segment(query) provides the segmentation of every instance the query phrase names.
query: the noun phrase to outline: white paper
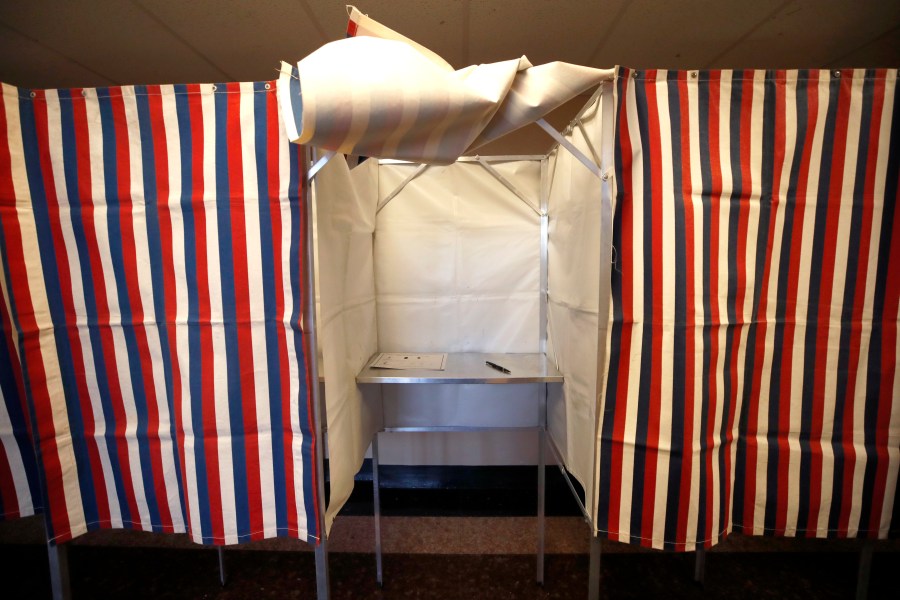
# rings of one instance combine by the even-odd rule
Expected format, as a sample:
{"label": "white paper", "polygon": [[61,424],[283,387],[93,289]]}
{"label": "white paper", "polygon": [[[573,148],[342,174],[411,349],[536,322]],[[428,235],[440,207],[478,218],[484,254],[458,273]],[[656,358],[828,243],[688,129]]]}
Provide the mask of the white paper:
{"label": "white paper", "polygon": [[373,368],[404,370],[409,369],[419,369],[443,371],[447,355],[446,353],[426,353],[422,354],[412,353],[380,353],[371,366]]}

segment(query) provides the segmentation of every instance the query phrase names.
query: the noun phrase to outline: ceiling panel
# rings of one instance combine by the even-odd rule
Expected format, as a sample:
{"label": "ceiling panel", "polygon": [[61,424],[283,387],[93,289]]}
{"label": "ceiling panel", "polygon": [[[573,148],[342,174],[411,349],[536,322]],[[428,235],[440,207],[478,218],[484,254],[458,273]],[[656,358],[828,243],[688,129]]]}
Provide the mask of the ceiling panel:
{"label": "ceiling panel", "polygon": [[726,2],[714,0],[636,0],[630,3],[599,48],[593,62],[597,65],[612,66],[616,64],[637,68],[697,68],[705,66],[711,58],[721,54],[731,45],[739,41],[757,24],[780,9],[786,0],[756,0],[752,2]]}
{"label": "ceiling panel", "polygon": [[42,44],[25,37],[14,31],[0,24],[0,57],[14,57],[14,60],[0,59],[0,81],[26,88],[65,87],[79,87],[90,81],[91,86],[112,84],[111,81],[102,77],[88,67],[72,61],[49,49]]}
{"label": "ceiling panel", "polygon": [[[883,1],[849,2],[845,0],[793,0],[774,18],[767,21],[732,50],[716,59],[711,66],[720,67],[813,68],[831,66],[834,61],[853,52],[900,25],[900,3],[896,0]],[[898,66],[896,53],[890,65],[879,64],[878,66]],[[848,66],[870,66],[864,62]]]}
{"label": "ceiling panel", "polygon": [[558,60],[579,64],[587,64],[598,41],[606,29],[608,15],[614,15],[627,4],[627,0],[605,0],[601,2],[564,2],[508,0],[486,2],[471,2],[471,30],[470,52],[473,63],[490,62],[514,59],[525,54],[534,65]]}
{"label": "ceiling panel", "polygon": [[[188,2],[181,0],[139,0],[140,4],[227,75],[227,79],[241,81],[273,79],[280,60],[295,62],[327,41],[318,23],[305,11],[302,0],[271,0],[256,2],[241,0],[195,0]],[[343,8],[332,3],[332,9],[343,14]]]}
{"label": "ceiling panel", "polygon": [[[63,75],[73,60],[87,66],[99,75],[83,80],[80,85],[102,85],[111,81],[119,84],[181,82],[223,77],[203,59],[137,5],[120,0],[81,0],[66,2],[54,2],[50,0],[31,0],[27,2],[0,2],[0,22],[60,54],[60,79],[73,77]],[[60,85],[56,78],[38,80],[36,76],[34,81],[11,81],[20,85],[54,87]],[[27,55],[16,55],[16,60],[27,60]]]}
{"label": "ceiling panel", "polygon": [[[359,0],[353,3],[361,12],[426,47],[439,55],[456,68],[467,66],[473,62],[466,57],[467,46],[465,42],[469,0],[453,1],[440,0],[392,1]],[[347,15],[344,6],[347,2],[321,2],[309,2],[317,16],[336,12],[342,16],[338,38],[346,34]]]}
{"label": "ceiling panel", "polygon": [[900,66],[900,25],[872,41],[836,59],[826,66],[843,68],[864,66],[869,67],[888,67],[895,68]]}

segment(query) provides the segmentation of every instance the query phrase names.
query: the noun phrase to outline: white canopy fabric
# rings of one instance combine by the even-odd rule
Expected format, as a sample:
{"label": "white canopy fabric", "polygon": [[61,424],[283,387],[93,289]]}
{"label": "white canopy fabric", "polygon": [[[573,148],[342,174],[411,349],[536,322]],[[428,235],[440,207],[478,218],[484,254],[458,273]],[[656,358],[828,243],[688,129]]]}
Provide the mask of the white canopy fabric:
{"label": "white canopy fabric", "polygon": [[488,142],[539,119],[567,101],[612,77],[614,71],[555,62],[533,67],[526,57],[456,70],[436,54],[351,8],[348,38],[329,43],[300,61],[294,68],[283,62],[277,90],[287,133],[290,141],[346,154],[400,159],[426,163],[447,164]]}

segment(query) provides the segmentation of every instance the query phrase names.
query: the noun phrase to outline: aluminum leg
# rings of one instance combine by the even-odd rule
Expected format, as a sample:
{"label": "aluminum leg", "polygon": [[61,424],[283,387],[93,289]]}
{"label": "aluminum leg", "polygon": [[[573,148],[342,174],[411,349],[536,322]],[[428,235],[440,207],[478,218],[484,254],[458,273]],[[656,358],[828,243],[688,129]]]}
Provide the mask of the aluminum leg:
{"label": "aluminum leg", "polygon": [[545,505],[546,471],[545,461],[546,431],[542,428],[538,433],[539,440],[538,451],[537,518],[538,537],[537,550],[537,571],[536,580],[539,585],[544,585],[544,565],[545,543],[545,515],[546,509]]}
{"label": "aluminum leg", "polygon": [[71,597],[71,591],[69,578],[68,559],[68,546],[48,543],[48,551],[52,596],[53,600],[69,600]]}
{"label": "aluminum leg", "polygon": [[317,591],[317,600],[329,600],[330,596],[330,586],[327,550],[327,541],[324,538],[315,548],[316,581]]}
{"label": "aluminum leg", "polygon": [[224,549],[220,545],[217,549],[218,556],[219,572],[219,577],[221,586],[225,586],[226,582],[226,574],[224,558]]}
{"label": "aluminum leg", "polygon": [[702,585],[704,583],[705,573],[705,561],[706,549],[702,546],[698,546],[695,553],[695,564],[694,581]]}
{"label": "aluminum leg", "polygon": [[589,577],[589,582],[588,600],[599,600],[600,596],[600,577],[601,555],[601,538],[591,533],[590,552]]}
{"label": "aluminum leg", "polygon": [[868,591],[872,560],[874,549],[874,541],[870,539],[866,539],[860,551],[860,555],[856,594],[856,600],[866,600]]}
{"label": "aluminum leg", "polygon": [[378,433],[376,432],[371,444],[372,450],[373,495],[373,515],[375,534],[376,579],[378,586],[383,588],[383,572],[382,551],[380,495],[379,461],[378,444]]}

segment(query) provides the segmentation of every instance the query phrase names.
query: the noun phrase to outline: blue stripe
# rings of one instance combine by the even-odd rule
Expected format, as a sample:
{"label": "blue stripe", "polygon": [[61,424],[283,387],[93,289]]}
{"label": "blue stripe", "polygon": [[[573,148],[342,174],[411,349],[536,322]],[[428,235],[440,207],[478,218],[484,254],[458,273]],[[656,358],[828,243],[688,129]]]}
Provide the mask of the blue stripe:
{"label": "blue stripe", "polygon": [[[616,492],[611,484],[611,459],[614,434],[619,369],[628,367],[620,364],[624,319],[622,295],[623,272],[617,267],[612,270],[610,283],[611,289],[613,316],[611,331],[610,361],[606,382],[605,402],[601,416],[601,427],[599,480],[594,486],[598,496],[598,510],[595,524],[599,531],[609,532],[609,514],[611,503]],[[615,212],[613,216],[613,237],[612,244],[614,248],[622,250],[622,210],[625,202],[630,202],[632,198],[626,198],[623,183],[616,186]],[[615,126],[614,165],[617,182],[624,182],[625,160],[630,158],[623,155],[619,118],[617,118]],[[626,99],[628,92],[630,70],[622,69],[616,81],[618,105],[616,111],[617,116],[627,115]]]}
{"label": "blue stripe", "polygon": [[288,80],[289,82],[289,88],[290,106],[298,134],[302,131],[302,96],[300,84],[298,67],[294,66],[291,75]]}
{"label": "blue stripe", "polygon": [[[10,318],[12,330],[18,341],[19,359],[22,371],[23,384],[26,394],[25,407],[28,411],[30,419],[31,429],[32,450],[31,454],[34,458],[38,485],[37,493],[32,495],[36,509],[38,504],[46,507],[43,513],[43,519],[48,540],[56,537],[56,532],[51,518],[49,501],[47,493],[46,473],[43,467],[42,452],[36,414],[33,399],[33,388],[30,383],[31,378],[28,367],[28,362],[24,360],[24,337],[21,325],[18,318],[17,304],[13,286],[4,228],[0,226],[0,260],[3,266],[3,274],[7,290],[9,291],[7,299],[10,306]],[[20,112],[21,106],[26,100],[20,100]],[[16,125],[8,124],[10,128]]]}
{"label": "blue stripe", "polygon": [[667,504],[664,539],[664,549],[674,550],[677,533],[681,493],[682,461],[685,451],[684,423],[686,402],[694,400],[685,397],[686,371],[686,336],[694,333],[687,331],[686,280],[686,245],[685,212],[692,204],[692,196],[683,194],[681,145],[684,136],[689,135],[689,123],[682,124],[680,107],[683,101],[679,90],[678,72],[671,71],[667,84],[667,90],[671,133],[672,173],[672,188],[674,192],[673,221],[675,251],[674,256],[674,300],[673,371],[671,413],[671,446],[668,465]]}
{"label": "blue stripe", "polygon": [[[895,115],[891,127],[881,228],[878,238],[878,257],[872,319],[872,331],[868,361],[867,381],[863,427],[866,461],[863,481],[862,510],[858,531],[863,534],[872,528],[877,529],[882,515],[873,515],[871,511],[878,460],[875,435],[878,428],[878,409],[881,401],[889,401],[890,390],[881,391],[885,287],[889,277],[897,277],[897,272],[890,272],[890,257],[890,251],[895,235],[900,235],[894,228],[894,215],[899,194],[898,185],[900,178],[900,121],[896,116],[900,115],[900,95],[895,93],[891,114]],[[895,498],[894,516],[900,501]],[[887,315],[888,320],[896,319],[895,315]],[[893,377],[900,377],[900,373],[895,372]],[[873,241],[877,238],[873,230]],[[886,81],[885,87],[892,85]]]}
{"label": "blue stripe", "polygon": [[[22,463],[21,467],[24,471],[35,511],[40,511],[40,491],[35,452],[28,429],[28,424],[23,407],[27,399],[20,397],[14,371],[21,369],[18,357],[10,353],[5,340],[7,336],[14,333],[7,332],[0,319],[0,342],[3,346],[0,350],[0,392],[7,410],[15,444],[21,456]],[[4,507],[0,497],[0,520],[5,511],[18,511],[18,506],[12,507]],[[18,465],[9,464],[12,470],[18,470]],[[5,305],[0,305],[0,309],[5,313]]]}
{"label": "blue stripe", "polygon": [[706,539],[706,509],[708,481],[706,475],[706,455],[709,451],[706,438],[709,416],[709,374],[712,368],[710,347],[711,343],[710,271],[711,241],[710,237],[711,221],[711,200],[710,195],[713,191],[712,184],[709,140],[710,86],[707,73],[701,73],[698,88],[699,149],[700,159],[701,183],[700,195],[702,199],[703,223],[702,255],[703,261],[703,318],[703,337],[702,374],[701,411],[699,464],[698,515],[696,536],[699,543]]}
{"label": "blue stripe", "polygon": [[874,96],[874,81],[869,74],[863,82],[861,115],[853,193],[850,198],[842,198],[842,202],[851,202],[851,209],[845,284],[842,302],[840,338],[838,348],[837,385],[835,399],[834,423],[831,446],[834,457],[831,504],[828,524],[829,536],[837,534],[844,497],[843,492],[845,456],[843,442],[852,440],[844,440],[844,415],[849,397],[861,402],[863,398],[856,398],[855,390],[847,389],[848,381],[854,300],[856,293],[860,268],[865,269],[865,265],[861,264],[865,257],[860,255],[861,231],[863,215],[866,170],[868,165],[872,111]]}
{"label": "blue stripe", "polygon": [[[191,422],[181,425],[185,431],[185,442],[189,443],[192,435],[194,439],[193,447],[197,485],[197,497],[194,503],[199,512],[200,522],[191,524],[195,531],[199,527],[201,536],[207,540],[212,534],[212,530],[206,460],[205,443],[206,434],[203,423],[203,397],[201,333],[201,325],[199,319],[199,287],[208,285],[207,281],[199,281],[196,267],[198,254],[206,240],[197,240],[195,226],[194,207],[192,201],[193,182],[192,159],[193,153],[191,121],[187,85],[174,85],[174,94],[180,142],[181,184],[181,196],[180,203],[184,226],[184,264],[187,283],[188,307],[187,324],[189,359],[188,367],[190,392],[183,402],[189,402],[191,407]],[[198,209],[204,208],[201,202]]]}
{"label": "blue stripe", "polygon": [[[33,104],[24,100],[20,105],[20,116],[22,124],[22,136],[24,155],[39,248],[50,314],[54,329],[54,339],[58,357],[67,414],[78,475],[78,479],[85,518],[88,524],[96,524],[98,517],[96,499],[94,492],[94,480],[84,436],[84,429],[75,377],[75,367],[68,335],[70,325],[67,321],[62,298],[62,292],[56,266],[59,262],[53,243],[47,197],[43,183]],[[68,92],[62,91],[59,95],[63,113],[71,115],[71,105],[67,98]]]}
{"label": "blue stripe", "polygon": [[[643,308],[644,314],[635,316],[635,321],[643,323],[641,345],[641,352],[635,445],[638,450],[634,454],[633,473],[623,473],[623,477],[632,476],[632,493],[630,531],[630,542],[639,545],[642,526],[643,506],[649,500],[644,497],[644,484],[648,446],[648,435],[653,363],[652,340],[654,316],[653,311],[653,267],[654,257],[651,250],[644,254]],[[640,140],[642,148],[643,166],[641,174],[643,181],[643,196],[634,200],[643,204],[643,242],[652,246],[654,220],[662,217],[655,214],[654,197],[653,181],[651,175],[653,166],[649,127],[649,108],[643,72],[633,80],[637,110]]]}
{"label": "blue stripe", "polygon": [[262,289],[269,397],[269,410],[271,422],[271,444],[274,479],[274,497],[276,512],[276,525],[279,532],[285,531],[287,527],[284,424],[282,420],[282,399],[288,397],[281,388],[289,382],[281,381],[278,341],[279,330],[276,313],[276,296],[275,277],[276,268],[272,232],[272,217],[270,211],[269,188],[267,111],[268,103],[276,101],[273,95],[265,91],[264,83],[255,83],[254,88],[255,153],[258,190]]}
{"label": "blue stripe", "polygon": [[[107,221],[111,260],[121,318],[120,322],[128,356],[119,358],[128,360],[129,372],[137,420],[136,432],[132,435],[137,444],[145,497],[154,532],[158,529],[159,515],[153,491],[152,464],[147,440],[148,427],[147,399],[145,394],[141,355],[137,341],[134,318],[131,309],[123,253],[123,235],[133,236],[133,232],[123,232],[119,216],[123,209],[118,194],[118,183],[116,133],[114,127],[115,119],[109,94],[103,94],[98,98],[100,107],[103,147],[104,182],[106,187]],[[140,515],[132,515],[132,520]],[[140,501],[135,490],[136,500]],[[110,323],[114,328],[117,323]],[[98,221],[98,227],[103,225]]]}
{"label": "blue stripe", "polygon": [[[179,501],[183,517],[185,513],[184,497],[181,484],[182,480],[180,455],[183,449],[176,443],[175,415],[173,383],[172,357],[169,352],[169,330],[165,297],[165,284],[163,273],[162,243],[159,223],[158,204],[167,204],[168,198],[160,198],[157,187],[156,176],[158,169],[155,152],[151,118],[146,86],[136,86],[136,100],[142,152],[142,167],[145,202],[146,222],[155,322],[160,341],[165,384],[166,399],[170,418],[167,433],[160,435],[161,446],[168,442],[172,445]],[[157,501],[167,503],[167,497],[160,497]],[[164,480],[159,484],[169,493]],[[173,522],[178,515],[172,515]],[[170,465],[163,464],[164,469]]]}
{"label": "blue stripe", "polygon": [[[232,466],[234,478],[235,512],[238,536],[243,537],[250,534],[246,455],[244,439],[245,429],[243,414],[241,386],[241,370],[237,330],[236,299],[230,210],[232,206],[229,184],[229,177],[227,125],[228,113],[227,101],[229,93],[214,93],[215,111],[215,130],[216,198],[223,319],[226,352],[230,437],[232,448]],[[229,467],[225,464],[220,464],[221,470]]]}

